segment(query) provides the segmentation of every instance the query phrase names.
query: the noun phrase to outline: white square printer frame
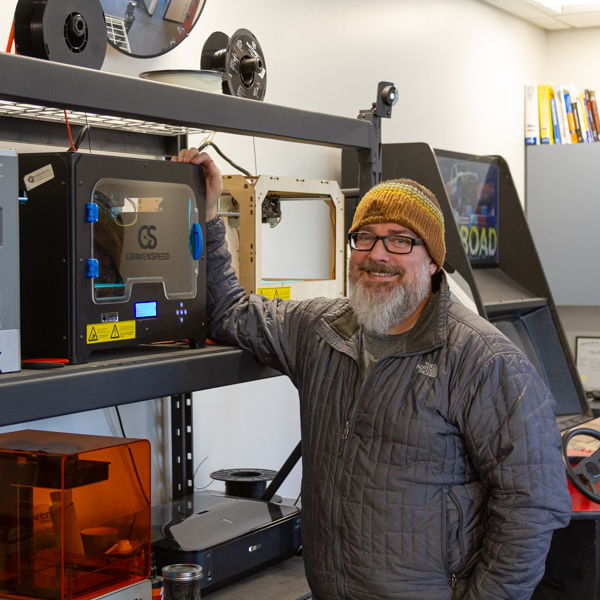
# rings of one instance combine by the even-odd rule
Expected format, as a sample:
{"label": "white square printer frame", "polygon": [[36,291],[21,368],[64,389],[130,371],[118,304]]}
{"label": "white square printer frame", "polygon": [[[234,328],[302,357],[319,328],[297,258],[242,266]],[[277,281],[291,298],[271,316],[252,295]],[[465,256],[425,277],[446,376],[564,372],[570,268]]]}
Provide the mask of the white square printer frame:
{"label": "white square printer frame", "polygon": [[20,323],[19,268],[19,228],[18,185],[18,159],[16,151],[0,149],[0,373],[4,373],[20,371]]}
{"label": "white square printer frame", "polygon": [[[239,256],[237,261],[232,255],[233,264],[241,284],[247,293],[256,293],[259,289],[264,293],[271,289],[288,289],[290,299],[301,300],[319,296],[336,298],[344,295],[345,268],[344,261],[344,247],[346,243],[344,235],[344,197],[336,181],[303,179],[262,175],[255,179],[237,175],[223,175],[224,194],[222,198],[230,196],[236,201],[239,212],[229,214],[239,218]],[[298,281],[277,281],[273,279],[268,283],[263,282],[261,258],[262,248],[262,204],[268,193],[280,196],[282,201],[297,199],[320,199],[330,204],[333,229],[330,236],[329,263],[330,278]]]}

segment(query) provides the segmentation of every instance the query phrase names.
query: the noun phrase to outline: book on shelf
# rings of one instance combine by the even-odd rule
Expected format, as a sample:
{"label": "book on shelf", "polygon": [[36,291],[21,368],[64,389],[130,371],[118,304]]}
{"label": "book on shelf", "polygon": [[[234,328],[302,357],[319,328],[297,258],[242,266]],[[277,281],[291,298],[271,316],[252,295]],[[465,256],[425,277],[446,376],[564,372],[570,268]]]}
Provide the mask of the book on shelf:
{"label": "book on shelf", "polygon": [[594,125],[591,119],[591,108],[588,101],[587,95],[585,92],[580,95],[580,100],[586,123],[586,127],[588,134],[588,141],[593,142],[597,141],[597,135],[594,130]]}
{"label": "book on shelf", "polygon": [[583,132],[581,127],[580,116],[580,110],[578,105],[578,101],[575,97],[572,102],[573,112],[574,121],[578,140],[578,143],[583,143],[584,141]]}
{"label": "book on shelf", "polygon": [[578,99],[576,104],[579,118],[581,131],[583,142],[588,143],[592,142],[593,138],[589,129],[589,124],[587,120],[587,109],[585,105],[585,99],[581,93]]}
{"label": "book on shelf", "polygon": [[592,118],[598,133],[599,141],[600,139],[600,118],[599,114],[595,95],[595,91],[591,90],[585,90],[589,95],[590,102],[592,114]]}
{"label": "book on shelf", "polygon": [[572,143],[571,135],[569,127],[568,119],[565,102],[564,91],[563,86],[554,86],[554,92],[556,104],[557,115],[560,131],[561,143],[566,144]]}
{"label": "book on shelf", "polygon": [[539,129],[538,85],[525,85],[525,145],[536,145],[540,144]]}
{"label": "book on shelf", "polygon": [[585,89],[584,92],[585,99],[587,110],[587,116],[590,127],[593,137],[593,141],[596,142],[599,140],[599,134],[597,124],[594,118],[591,98],[591,94],[590,90]]}
{"label": "book on shelf", "polygon": [[572,104],[570,99],[570,95],[568,91],[564,90],[564,95],[565,107],[567,114],[567,120],[572,143],[577,143],[579,142]]}
{"label": "book on shelf", "polygon": [[589,96],[590,100],[590,105],[592,108],[592,119],[596,126],[596,130],[598,133],[598,139],[600,142],[600,117],[598,113],[598,106],[596,103],[596,92],[593,90],[586,90],[586,92]]}
{"label": "book on shelf", "polygon": [[538,88],[539,124],[540,138],[540,144],[554,144],[552,125],[551,107],[550,102],[551,97],[550,90],[551,86],[544,84],[539,84]]}
{"label": "book on shelf", "polygon": [[552,123],[552,129],[554,141],[555,144],[561,144],[561,136],[560,129],[558,121],[557,109],[556,104],[556,99],[554,96],[554,91],[551,89],[550,96],[551,117]]}

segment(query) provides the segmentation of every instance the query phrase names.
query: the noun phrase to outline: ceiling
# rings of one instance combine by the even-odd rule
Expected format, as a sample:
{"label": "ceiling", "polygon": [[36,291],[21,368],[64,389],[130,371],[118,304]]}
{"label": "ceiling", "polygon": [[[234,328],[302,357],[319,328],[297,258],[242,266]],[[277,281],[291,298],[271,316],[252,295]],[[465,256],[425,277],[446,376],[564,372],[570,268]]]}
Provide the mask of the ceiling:
{"label": "ceiling", "polygon": [[548,30],[553,30],[592,27],[600,27],[600,2],[584,2],[577,0],[482,0],[488,3],[541,27]]}

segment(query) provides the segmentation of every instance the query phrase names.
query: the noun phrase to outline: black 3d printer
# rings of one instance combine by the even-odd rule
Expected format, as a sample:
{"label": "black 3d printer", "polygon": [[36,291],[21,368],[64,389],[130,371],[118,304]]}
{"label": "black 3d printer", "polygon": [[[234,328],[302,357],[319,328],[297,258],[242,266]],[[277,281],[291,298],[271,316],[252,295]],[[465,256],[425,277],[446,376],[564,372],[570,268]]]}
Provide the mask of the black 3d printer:
{"label": "black 3d printer", "polygon": [[67,152],[19,155],[20,205],[20,230],[22,350],[24,358],[63,358],[74,364],[86,362],[93,351],[158,342],[187,340],[191,348],[205,345],[206,272],[203,250],[206,190],[203,168],[187,164]]}

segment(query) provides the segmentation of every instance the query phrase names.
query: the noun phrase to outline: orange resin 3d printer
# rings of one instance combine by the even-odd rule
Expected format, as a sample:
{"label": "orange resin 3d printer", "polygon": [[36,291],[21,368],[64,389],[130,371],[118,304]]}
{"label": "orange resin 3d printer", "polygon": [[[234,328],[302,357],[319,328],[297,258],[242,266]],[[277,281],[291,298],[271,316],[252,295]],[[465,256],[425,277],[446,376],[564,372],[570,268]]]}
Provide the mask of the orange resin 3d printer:
{"label": "orange resin 3d printer", "polygon": [[146,440],[141,440],[26,430],[0,435],[0,595],[4,597],[58,600],[84,600],[119,589],[147,578],[150,570],[150,443]]}

